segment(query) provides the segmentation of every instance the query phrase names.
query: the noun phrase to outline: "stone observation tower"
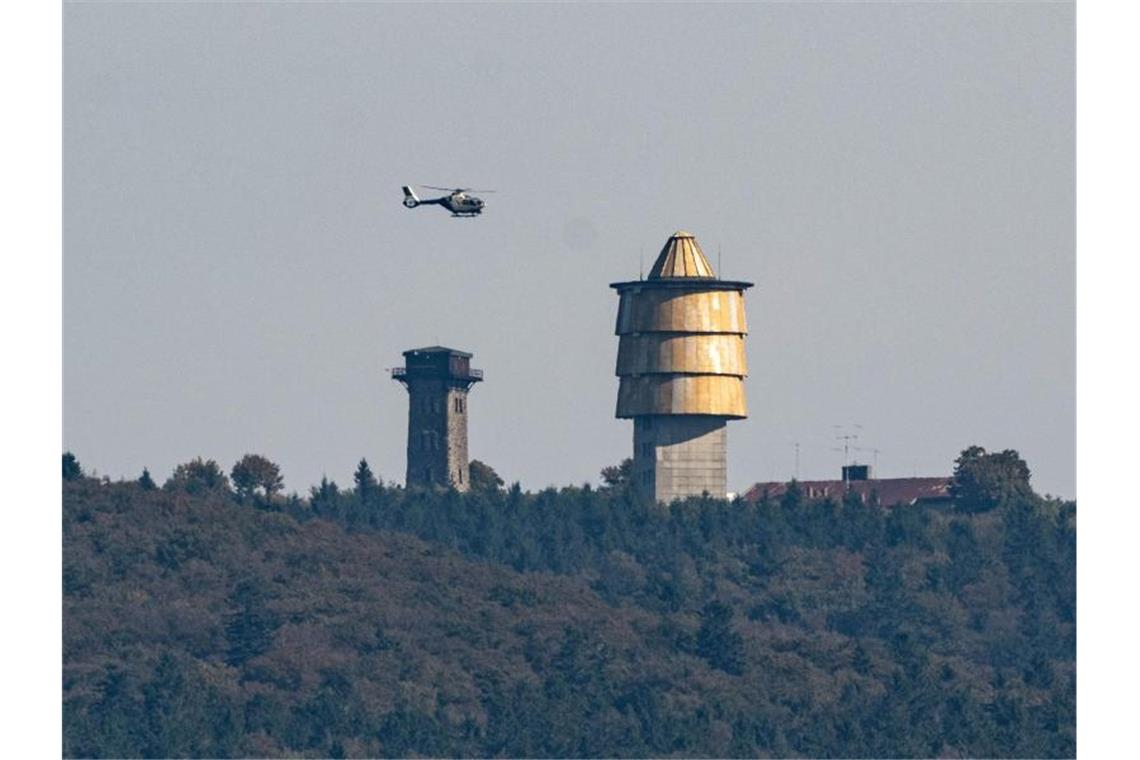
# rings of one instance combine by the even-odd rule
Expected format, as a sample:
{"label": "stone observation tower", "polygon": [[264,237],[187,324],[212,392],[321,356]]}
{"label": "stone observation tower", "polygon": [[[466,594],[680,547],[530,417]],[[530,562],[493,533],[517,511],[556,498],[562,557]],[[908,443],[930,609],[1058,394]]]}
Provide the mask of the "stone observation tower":
{"label": "stone observation tower", "polygon": [[440,346],[403,351],[406,366],[391,369],[391,377],[405,386],[409,394],[406,487],[451,486],[460,491],[466,491],[469,487],[467,424],[467,396],[472,384],[483,380],[483,372],[469,367],[472,354]]}
{"label": "stone observation tower", "polygon": [[747,375],[744,341],[746,330],[743,292],[753,283],[718,279],[694,237],[689,232],[677,232],[668,239],[646,280],[612,283],[620,298],[616,329],[619,340],[616,374],[620,377],[616,417],[634,419],[633,483],[639,495],[664,503],[706,493],[717,498],[726,498],[726,421],[747,417],[743,378]]}

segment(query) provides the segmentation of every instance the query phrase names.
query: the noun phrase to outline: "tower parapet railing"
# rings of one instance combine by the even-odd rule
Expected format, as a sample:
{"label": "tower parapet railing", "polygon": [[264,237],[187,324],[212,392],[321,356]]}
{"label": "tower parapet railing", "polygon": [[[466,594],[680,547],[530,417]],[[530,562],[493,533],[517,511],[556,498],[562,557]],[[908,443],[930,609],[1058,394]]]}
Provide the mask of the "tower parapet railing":
{"label": "tower parapet railing", "polygon": [[[484,372],[480,369],[469,369],[464,375],[451,375],[454,379],[467,380],[473,380],[480,381],[484,379]],[[407,378],[407,367],[393,367],[388,370],[392,379],[397,379]]]}

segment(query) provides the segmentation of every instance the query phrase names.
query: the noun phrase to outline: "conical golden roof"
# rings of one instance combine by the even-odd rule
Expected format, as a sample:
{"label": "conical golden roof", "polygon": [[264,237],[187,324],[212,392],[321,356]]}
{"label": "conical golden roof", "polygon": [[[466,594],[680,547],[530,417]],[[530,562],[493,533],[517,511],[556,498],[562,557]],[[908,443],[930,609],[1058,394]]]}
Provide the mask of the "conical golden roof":
{"label": "conical golden roof", "polygon": [[648,275],[649,280],[664,278],[715,278],[715,274],[692,233],[678,230],[666,242]]}

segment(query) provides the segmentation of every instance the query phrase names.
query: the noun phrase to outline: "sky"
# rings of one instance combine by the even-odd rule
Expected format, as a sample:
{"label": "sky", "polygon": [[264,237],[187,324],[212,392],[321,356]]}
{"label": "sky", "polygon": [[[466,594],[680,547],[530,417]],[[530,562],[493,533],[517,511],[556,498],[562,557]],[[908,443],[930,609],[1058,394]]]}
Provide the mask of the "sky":
{"label": "sky", "polygon": [[[858,455],[884,477],[950,474],[957,453],[972,444],[1021,452],[1038,492],[1075,497],[1075,165],[1074,8],[1062,3],[655,5],[159,4],[69,3],[64,6],[64,445],[101,476],[135,478],[146,466],[160,483],[178,463],[202,455],[229,468],[244,452],[262,453],[281,465],[287,489],[304,493],[324,475],[347,485],[361,456],[386,480],[404,480],[407,398],[386,373],[408,348],[439,343],[471,352],[486,377],[469,399],[471,455],[529,489],[598,481],[598,470],[632,454],[632,423],[614,418],[617,298],[608,283],[636,278],[675,229],[691,230],[722,277],[755,282],[747,293],[750,418],[729,424],[729,489],[794,476],[804,479],[837,477],[844,457],[837,435],[858,434]],[[453,219],[437,207],[403,208],[401,184],[494,188],[479,219]]]}

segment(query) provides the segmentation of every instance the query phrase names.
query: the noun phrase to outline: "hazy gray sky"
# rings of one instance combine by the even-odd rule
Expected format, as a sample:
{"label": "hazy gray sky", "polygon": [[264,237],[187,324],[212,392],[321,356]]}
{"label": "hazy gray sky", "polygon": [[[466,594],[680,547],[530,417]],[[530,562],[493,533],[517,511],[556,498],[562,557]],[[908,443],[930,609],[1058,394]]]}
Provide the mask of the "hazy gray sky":
{"label": "hazy gray sky", "polygon": [[[1060,3],[666,5],[70,4],[65,6],[64,157],[64,442],[89,470],[135,478],[145,465],[161,482],[177,463],[201,454],[228,467],[245,452],[261,452],[281,464],[288,488],[303,492],[324,473],[345,485],[361,455],[386,479],[403,481],[407,394],[386,375],[405,349],[438,342],[472,352],[486,376],[470,400],[471,454],[527,488],[585,482],[632,451],[632,423],[614,419],[617,298],[607,284],[636,277],[674,230],[690,230],[723,276],[748,280],[750,418],[729,425],[729,489],[792,476],[798,440],[801,478],[836,477],[842,460],[833,425],[861,424],[859,445],[877,448],[881,476],[948,474],[957,453],[969,444],[1020,450],[1040,491],[1075,496],[1074,109],[1074,10]],[[400,188],[406,182],[496,188],[481,219],[454,220],[438,208],[403,209]]]}

